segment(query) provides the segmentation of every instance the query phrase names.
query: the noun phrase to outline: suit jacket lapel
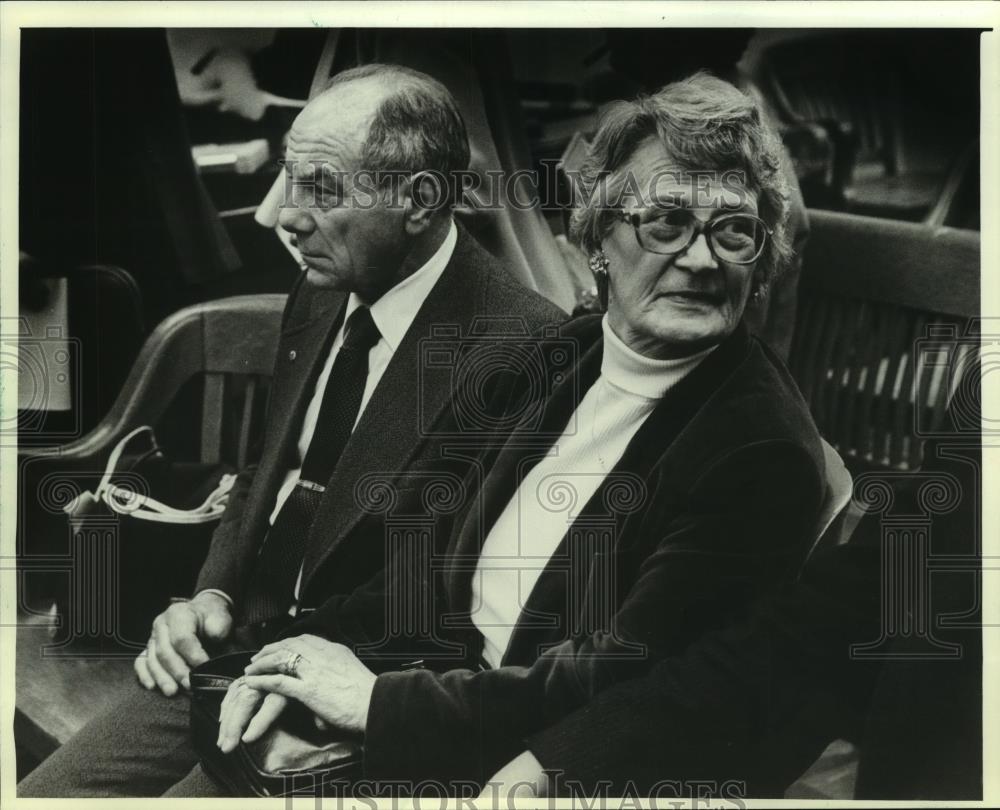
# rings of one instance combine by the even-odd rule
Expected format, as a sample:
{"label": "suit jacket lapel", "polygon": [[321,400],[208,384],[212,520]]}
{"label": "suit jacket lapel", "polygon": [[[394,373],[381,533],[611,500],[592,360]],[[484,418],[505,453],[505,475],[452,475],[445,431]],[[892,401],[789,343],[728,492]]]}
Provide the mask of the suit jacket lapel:
{"label": "suit jacket lapel", "polygon": [[300,434],[305,412],[312,397],[313,387],[327,355],[333,337],[341,322],[347,298],[345,294],[318,292],[312,304],[309,319],[282,332],[272,385],[270,430],[265,434],[260,466],[253,482],[260,497],[253,499],[253,511],[247,515],[247,530],[250,537],[266,532],[268,518],[274,507],[275,495],[285,472],[299,463],[293,457],[294,448]]}
{"label": "suit jacket lapel", "polygon": [[445,575],[451,604],[456,611],[469,611],[472,595],[472,581],[482,544],[498,517],[514,495],[522,480],[538,462],[548,454],[587,391],[600,374],[602,347],[598,344],[583,351],[577,364],[541,404],[541,414],[530,408],[498,454],[465,518],[448,561]]}
{"label": "suit jacket lapel", "polygon": [[422,305],[404,338],[393,355],[350,439],[327,486],[327,493],[311,530],[304,561],[303,594],[311,576],[363,516],[355,498],[356,484],[363,475],[373,473],[396,477],[404,472],[423,440],[422,431],[427,429],[448,402],[452,393],[452,384],[420,385],[421,353],[423,342],[432,335],[432,327],[457,325],[463,334],[476,313],[483,294],[483,275],[476,272],[475,245],[462,229],[452,257],[441,276]]}

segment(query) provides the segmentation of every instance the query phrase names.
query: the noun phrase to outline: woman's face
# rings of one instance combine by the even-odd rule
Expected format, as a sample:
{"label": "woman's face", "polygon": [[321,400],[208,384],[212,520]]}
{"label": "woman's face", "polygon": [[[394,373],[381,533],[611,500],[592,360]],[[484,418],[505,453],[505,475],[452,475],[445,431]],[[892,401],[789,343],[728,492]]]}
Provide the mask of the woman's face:
{"label": "woman's face", "polygon": [[[705,234],[699,234],[686,250],[669,256],[649,252],[639,245],[633,226],[619,218],[602,242],[608,261],[609,287],[608,318],[616,334],[634,350],[646,356],[663,359],[688,356],[720,343],[733,331],[741,319],[750,294],[754,265],[731,264],[716,259],[709,250]],[[740,212],[757,215],[756,197],[730,174],[724,177],[702,173],[696,178],[676,165],[658,138],[648,138],[637,149],[625,169],[637,181],[623,199],[626,211],[639,211],[652,204],[682,205],[690,215],[704,223],[726,213]]]}

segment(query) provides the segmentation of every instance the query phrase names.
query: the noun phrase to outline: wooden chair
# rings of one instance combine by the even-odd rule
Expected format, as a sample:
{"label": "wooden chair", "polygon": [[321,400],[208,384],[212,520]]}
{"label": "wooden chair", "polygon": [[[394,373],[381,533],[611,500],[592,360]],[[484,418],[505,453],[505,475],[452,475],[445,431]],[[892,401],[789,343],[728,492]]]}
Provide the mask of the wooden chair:
{"label": "wooden chair", "polygon": [[62,446],[24,449],[20,456],[54,456],[64,461],[99,458],[135,426],[159,423],[184,385],[197,376],[204,379],[200,433],[200,460],[209,464],[223,459],[224,404],[236,385],[242,392],[237,444],[228,460],[238,467],[246,463],[252,416],[264,395],[272,372],[285,295],[269,294],[257,296],[239,296],[201,303],[181,310],[162,321],[145,343],[121,391],[107,415],[85,436]]}
{"label": "wooden chair", "polygon": [[[23,504],[36,500],[37,483],[46,470],[101,470],[114,443],[138,425],[163,425],[180,393],[191,383],[201,381],[200,425],[194,425],[198,460],[208,463],[225,461],[238,468],[249,462],[254,437],[260,428],[274,362],[285,295],[261,295],[228,298],[187,307],[164,320],[145,343],[113,407],[94,429],[76,441],[58,447],[26,448],[19,452]],[[17,641],[15,727],[20,751],[40,761],[114,700],[133,675],[130,657],[108,658],[45,655],[56,621],[42,595],[31,587],[33,577],[42,577],[68,564],[65,555],[46,553],[44,533],[56,525],[65,537],[65,515],[57,515],[47,523],[19,515],[19,566],[21,577]]]}
{"label": "wooden chair", "polygon": [[838,544],[846,540],[843,528],[853,493],[853,479],[843,460],[835,449],[826,441],[822,439],[825,467],[825,484],[824,499],[817,522],[814,541],[810,551],[810,555],[822,546]]}
{"label": "wooden chair", "polygon": [[796,330],[789,365],[800,386],[823,436],[837,449],[854,472],[867,469],[916,469],[922,462],[922,435],[939,429],[963,364],[979,344],[973,331],[979,314],[979,232],[927,226],[816,210],[809,211],[812,233],[804,257]]}

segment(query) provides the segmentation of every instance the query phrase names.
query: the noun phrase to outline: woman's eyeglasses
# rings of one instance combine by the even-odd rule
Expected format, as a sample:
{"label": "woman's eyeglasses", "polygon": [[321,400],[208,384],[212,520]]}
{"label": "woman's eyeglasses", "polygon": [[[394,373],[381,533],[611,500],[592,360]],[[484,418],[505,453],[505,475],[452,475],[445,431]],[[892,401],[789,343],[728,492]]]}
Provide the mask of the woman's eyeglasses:
{"label": "woman's eyeglasses", "polygon": [[743,213],[724,214],[706,222],[701,221],[689,209],[679,208],[668,209],[650,208],[640,212],[622,210],[619,216],[633,227],[638,244],[646,251],[662,255],[670,255],[685,252],[703,232],[710,251],[716,260],[734,264],[751,264],[759,258],[772,231],[763,221],[754,215]]}

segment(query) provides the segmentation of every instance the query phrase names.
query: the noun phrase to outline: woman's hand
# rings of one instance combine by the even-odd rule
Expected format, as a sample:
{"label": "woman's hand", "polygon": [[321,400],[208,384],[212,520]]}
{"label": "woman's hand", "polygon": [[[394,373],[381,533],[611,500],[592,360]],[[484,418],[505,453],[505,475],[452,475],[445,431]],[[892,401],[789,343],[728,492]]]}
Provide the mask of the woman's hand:
{"label": "woman's hand", "polygon": [[249,742],[260,737],[280,715],[287,704],[287,699],[281,695],[262,691],[248,686],[245,677],[241,677],[231,684],[222,703],[220,713],[219,736],[216,744],[225,754],[235,749],[240,739]]}
{"label": "woman's hand", "polygon": [[[313,712],[326,725],[351,732],[364,733],[368,711],[376,677],[347,647],[310,635],[304,635],[269,644],[257,653],[246,668],[245,683],[251,689],[299,701]],[[262,705],[261,710],[252,720],[242,740],[248,742],[258,739],[277,717],[274,706]]]}

